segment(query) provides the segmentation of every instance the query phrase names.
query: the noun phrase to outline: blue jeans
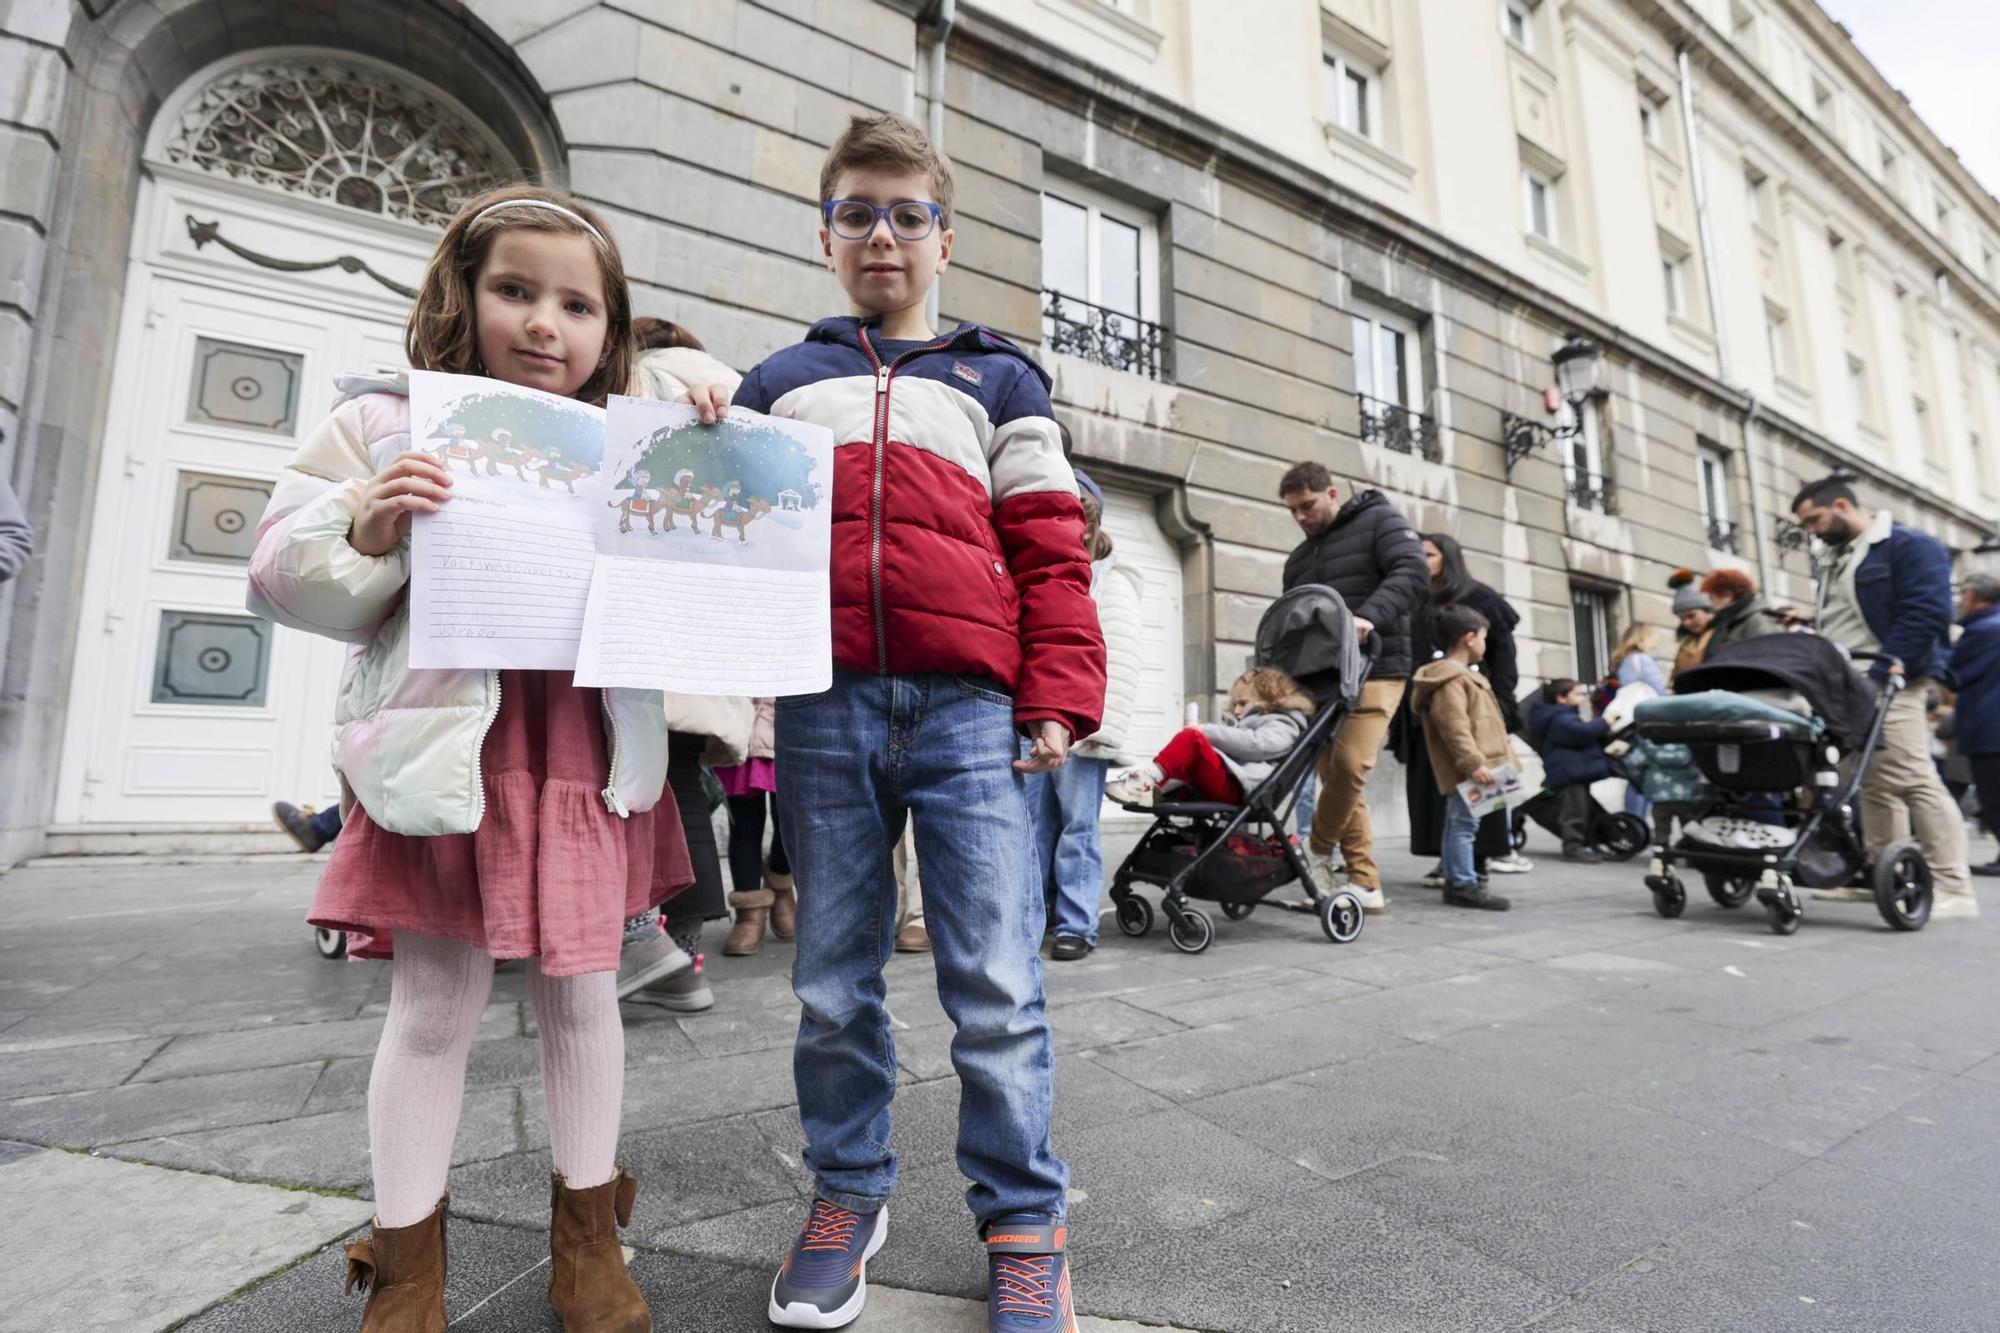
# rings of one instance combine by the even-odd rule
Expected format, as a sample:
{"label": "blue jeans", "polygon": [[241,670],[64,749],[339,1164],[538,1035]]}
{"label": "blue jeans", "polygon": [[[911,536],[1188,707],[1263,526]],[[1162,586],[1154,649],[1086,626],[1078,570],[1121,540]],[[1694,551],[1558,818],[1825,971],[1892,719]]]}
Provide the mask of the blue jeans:
{"label": "blue jeans", "polygon": [[1445,798],[1445,817],[1441,848],[1443,872],[1448,887],[1462,887],[1476,884],[1478,879],[1475,856],[1475,840],[1478,823],[1462,795],[1454,791]]}
{"label": "blue jeans", "polygon": [[957,1029],[950,1052],[961,1083],[957,1165],[971,1182],[967,1202],[980,1222],[1010,1213],[1063,1216],[1069,1172],[1050,1145],[1053,1055],[1038,951],[1045,920],[1022,776],[1010,767],[1018,754],[1012,699],[983,682],[952,676],[874,676],[837,670],[828,692],[776,702],[778,802],[799,892],[793,987],[803,1007],[793,1064],[808,1166],[822,1198],[859,1212],[878,1211],[896,1184],[890,1110],[897,1071],[883,972],[893,946],[896,887],[890,857],[912,817],[940,1002]]}
{"label": "blue jeans", "polygon": [[1318,797],[1318,779],[1316,770],[1309,769],[1300,785],[1299,794],[1295,808],[1295,827],[1298,838],[1303,842],[1309,839]]}
{"label": "blue jeans", "polygon": [[1034,829],[1036,868],[1042,877],[1044,902],[1053,888],[1056,935],[1080,937],[1094,946],[1097,940],[1104,871],[1099,819],[1110,762],[1106,759],[1072,757],[1051,773],[1027,775],[1027,798]]}
{"label": "blue jeans", "polygon": [[338,837],[343,825],[340,804],[335,802],[315,812],[310,821],[312,827],[324,842],[330,843]]}

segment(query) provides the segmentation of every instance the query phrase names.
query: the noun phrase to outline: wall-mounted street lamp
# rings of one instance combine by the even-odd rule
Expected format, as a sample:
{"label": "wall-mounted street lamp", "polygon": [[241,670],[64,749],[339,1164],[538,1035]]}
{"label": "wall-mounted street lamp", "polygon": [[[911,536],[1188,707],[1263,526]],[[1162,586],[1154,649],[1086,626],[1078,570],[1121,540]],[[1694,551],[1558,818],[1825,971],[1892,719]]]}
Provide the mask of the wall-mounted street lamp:
{"label": "wall-mounted street lamp", "polygon": [[1545,410],[1554,415],[1565,402],[1572,408],[1568,420],[1551,427],[1503,410],[1501,417],[1501,428],[1506,468],[1509,479],[1516,464],[1534,450],[1551,441],[1566,442],[1582,432],[1584,405],[1597,394],[1602,351],[1595,343],[1574,332],[1552,358],[1556,380],[1555,387],[1544,390]]}

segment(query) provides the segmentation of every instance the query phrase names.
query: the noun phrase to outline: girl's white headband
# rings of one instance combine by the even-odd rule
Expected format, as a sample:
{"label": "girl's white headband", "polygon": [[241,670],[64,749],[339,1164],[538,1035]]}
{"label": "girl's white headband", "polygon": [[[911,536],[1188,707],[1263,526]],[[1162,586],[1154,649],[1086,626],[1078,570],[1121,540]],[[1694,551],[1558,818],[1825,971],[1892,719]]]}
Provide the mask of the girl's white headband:
{"label": "girl's white headband", "polygon": [[552,212],[574,221],[586,230],[601,244],[608,244],[603,235],[586,219],[574,211],[553,202],[530,198],[520,198],[501,201],[490,205],[483,209],[470,220],[468,226],[489,214],[503,209],[520,208],[537,208]]}

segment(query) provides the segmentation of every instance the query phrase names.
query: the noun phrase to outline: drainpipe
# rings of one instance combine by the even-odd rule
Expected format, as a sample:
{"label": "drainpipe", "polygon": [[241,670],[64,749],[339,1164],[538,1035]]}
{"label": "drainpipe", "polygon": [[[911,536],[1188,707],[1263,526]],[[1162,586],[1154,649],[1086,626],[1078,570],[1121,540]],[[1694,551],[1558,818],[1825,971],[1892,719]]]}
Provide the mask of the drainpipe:
{"label": "drainpipe", "polygon": [[[947,41],[955,20],[955,0],[938,0],[932,14],[935,32],[928,60],[928,72],[930,84],[927,133],[934,147],[941,153],[944,149],[944,111],[946,52]],[[939,281],[934,281],[926,299],[926,321],[934,331],[937,327],[939,316]]]}
{"label": "drainpipe", "polygon": [[[1705,178],[1699,146],[1694,105],[1695,93],[1687,44],[1677,47],[1677,67],[1684,136],[1693,191],[1704,282],[1716,346],[1718,378],[1727,386],[1732,381]],[[1762,407],[1755,395],[1746,393],[1747,405],[1742,422],[1743,442],[1751,492],[1751,514],[1759,588],[1768,594],[1771,588],[1765,515],[1762,506],[1764,495],[1762,469],[1755,425]]]}

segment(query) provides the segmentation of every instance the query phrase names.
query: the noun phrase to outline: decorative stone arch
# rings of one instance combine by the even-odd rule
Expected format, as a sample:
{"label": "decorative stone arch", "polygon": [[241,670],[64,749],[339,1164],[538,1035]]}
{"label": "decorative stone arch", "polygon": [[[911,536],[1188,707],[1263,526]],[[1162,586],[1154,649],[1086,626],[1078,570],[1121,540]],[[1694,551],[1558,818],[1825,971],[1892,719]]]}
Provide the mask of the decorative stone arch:
{"label": "decorative stone arch", "polygon": [[194,76],[246,52],[310,46],[374,61],[445,93],[486,130],[519,175],[560,185],[566,177],[566,147],[550,102],[510,46],[457,0],[300,0],[282,5],[248,6],[225,0],[114,0],[89,19],[80,8],[67,40],[68,84],[57,142],[58,174],[47,234],[40,317],[33,330],[26,381],[12,439],[15,476],[45,547],[11,589],[11,614],[0,617],[0,864],[38,853],[54,799],[53,782],[79,628],[77,618],[106,411],[112,390],[112,346],[120,319],[145,147],[161,109]]}

